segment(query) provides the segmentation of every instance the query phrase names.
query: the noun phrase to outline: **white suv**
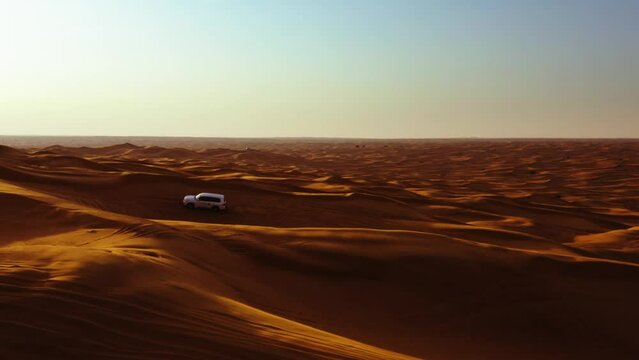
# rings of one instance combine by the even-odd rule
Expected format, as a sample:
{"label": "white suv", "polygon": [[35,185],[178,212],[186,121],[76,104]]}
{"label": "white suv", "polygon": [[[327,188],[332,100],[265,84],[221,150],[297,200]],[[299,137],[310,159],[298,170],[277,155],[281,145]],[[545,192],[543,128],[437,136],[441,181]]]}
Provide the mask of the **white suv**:
{"label": "white suv", "polygon": [[211,209],[212,211],[225,210],[226,208],[226,203],[224,195],[212,193],[201,193],[197,195],[188,195],[184,197],[183,202],[184,206],[190,209],[199,208]]}

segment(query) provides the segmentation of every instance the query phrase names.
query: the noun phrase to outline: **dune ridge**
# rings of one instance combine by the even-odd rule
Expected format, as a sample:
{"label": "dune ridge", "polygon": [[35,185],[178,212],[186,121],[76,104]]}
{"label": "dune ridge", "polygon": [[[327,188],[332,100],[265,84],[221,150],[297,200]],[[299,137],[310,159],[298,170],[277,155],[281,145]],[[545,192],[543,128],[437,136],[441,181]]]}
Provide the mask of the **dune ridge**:
{"label": "dune ridge", "polygon": [[[5,345],[1,355],[6,358],[255,359],[281,358],[354,359],[601,359],[630,359],[639,355],[639,339],[633,330],[639,319],[639,229],[639,142],[627,141],[553,141],[348,142],[308,141],[253,143],[251,148],[171,148],[127,143],[102,147],[0,147],[0,335]],[[224,192],[231,204],[228,213],[189,211],[181,206],[181,196],[202,191]]]}

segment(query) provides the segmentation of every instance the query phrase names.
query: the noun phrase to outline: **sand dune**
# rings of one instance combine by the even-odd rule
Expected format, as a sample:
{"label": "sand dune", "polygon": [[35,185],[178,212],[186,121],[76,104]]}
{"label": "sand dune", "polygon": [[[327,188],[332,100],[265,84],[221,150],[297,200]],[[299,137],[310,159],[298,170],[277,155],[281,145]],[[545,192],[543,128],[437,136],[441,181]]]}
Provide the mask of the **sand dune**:
{"label": "sand dune", "polygon": [[[333,141],[266,141],[197,148],[175,143],[176,148],[124,143],[104,147],[30,146],[0,148],[0,337],[4,340],[0,358],[139,359],[301,359],[631,359],[639,357],[639,309],[639,141],[556,141]],[[203,191],[224,192],[231,206],[228,212],[189,211],[181,206],[182,196]]]}

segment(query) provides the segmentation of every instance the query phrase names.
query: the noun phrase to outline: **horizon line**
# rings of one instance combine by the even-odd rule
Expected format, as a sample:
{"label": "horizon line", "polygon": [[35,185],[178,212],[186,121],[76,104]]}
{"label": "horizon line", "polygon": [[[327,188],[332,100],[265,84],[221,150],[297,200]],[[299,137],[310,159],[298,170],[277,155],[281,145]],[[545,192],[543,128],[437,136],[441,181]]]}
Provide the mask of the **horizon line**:
{"label": "horizon line", "polygon": [[155,138],[178,139],[205,139],[228,140],[258,140],[262,139],[269,140],[305,139],[320,140],[421,140],[639,140],[639,137],[527,137],[523,136],[501,137],[466,136],[452,137],[415,137],[411,138],[395,137],[390,138],[372,137],[351,137],[329,136],[266,136],[262,137],[256,136],[180,136],[158,135],[60,135],[22,134],[18,135],[6,134],[0,134],[0,137],[21,137],[26,138],[30,137],[45,138],[125,138]]}

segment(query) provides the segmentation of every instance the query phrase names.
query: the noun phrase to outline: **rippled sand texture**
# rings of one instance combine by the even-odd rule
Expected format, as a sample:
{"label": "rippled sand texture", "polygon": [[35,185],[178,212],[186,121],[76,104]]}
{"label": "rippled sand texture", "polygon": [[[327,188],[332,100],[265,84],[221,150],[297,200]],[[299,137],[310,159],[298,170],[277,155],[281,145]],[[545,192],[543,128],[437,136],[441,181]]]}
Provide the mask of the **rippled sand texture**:
{"label": "rippled sand texture", "polygon": [[[212,148],[199,150],[125,144],[106,147],[72,147],[0,148],[0,358],[129,359],[411,359],[639,359],[639,142],[625,141],[297,141],[252,142],[250,147]],[[181,207],[182,196],[203,191],[223,192],[231,205],[227,213],[188,210]]]}

